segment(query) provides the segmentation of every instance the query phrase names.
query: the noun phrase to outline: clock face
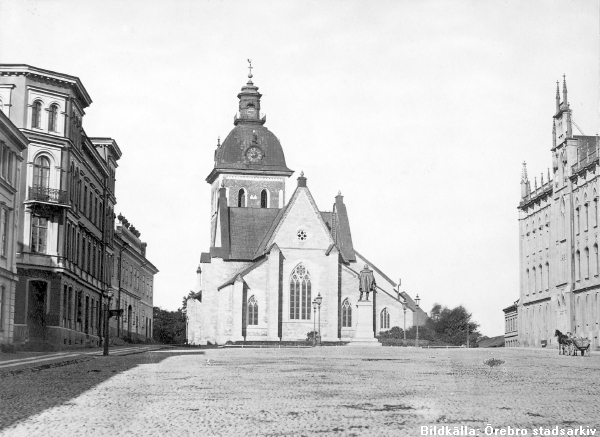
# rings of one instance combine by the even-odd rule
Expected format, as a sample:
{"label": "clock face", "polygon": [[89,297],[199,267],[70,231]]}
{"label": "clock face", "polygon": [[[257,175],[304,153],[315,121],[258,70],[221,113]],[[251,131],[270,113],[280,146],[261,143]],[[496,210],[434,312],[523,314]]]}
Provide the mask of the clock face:
{"label": "clock face", "polygon": [[251,147],[247,150],[246,155],[249,161],[254,162],[254,163],[260,161],[263,157],[263,153],[261,149],[258,147],[255,146]]}

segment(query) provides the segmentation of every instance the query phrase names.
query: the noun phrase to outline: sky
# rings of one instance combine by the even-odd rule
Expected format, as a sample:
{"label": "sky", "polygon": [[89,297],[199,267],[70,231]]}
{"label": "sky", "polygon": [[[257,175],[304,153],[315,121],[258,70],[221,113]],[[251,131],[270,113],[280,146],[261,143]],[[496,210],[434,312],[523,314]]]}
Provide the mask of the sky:
{"label": "sky", "polygon": [[435,302],[450,307],[465,305],[485,336],[504,334],[504,309],[519,298],[518,207],[522,163],[526,160],[531,180],[551,167],[552,123],[556,82],[565,73],[574,120],[587,136],[599,133],[599,0],[564,1],[285,1],[131,1],[1,0],[0,63],[22,63],[79,77],[93,100],[82,122],[88,136],[114,137],[123,153],[117,172],[117,214],[123,213],[148,244],[148,257],[156,266],[154,305],[175,311],[195,284],[200,254],[210,248],[210,187],[204,180],[211,170],[217,139],[228,136],[238,105],[237,94],[247,80],[247,59],[252,59],[254,83],[263,95],[260,109],[268,116],[266,125],[281,141],[288,166],[296,172],[287,182],[287,195],[291,195],[301,170],[320,210],[330,210],[340,190],[347,205],[355,248],[415,297],[428,312]]}

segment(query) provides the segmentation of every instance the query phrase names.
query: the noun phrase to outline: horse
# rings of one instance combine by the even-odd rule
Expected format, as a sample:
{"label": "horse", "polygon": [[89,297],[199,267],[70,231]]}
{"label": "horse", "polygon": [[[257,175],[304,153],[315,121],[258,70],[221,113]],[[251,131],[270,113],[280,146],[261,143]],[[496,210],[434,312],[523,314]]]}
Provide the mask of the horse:
{"label": "horse", "polygon": [[568,342],[569,336],[564,334],[562,334],[562,332],[557,329],[555,332],[554,336],[558,338],[557,339],[559,344],[559,356],[562,353],[564,356],[566,354],[566,350],[568,347]]}

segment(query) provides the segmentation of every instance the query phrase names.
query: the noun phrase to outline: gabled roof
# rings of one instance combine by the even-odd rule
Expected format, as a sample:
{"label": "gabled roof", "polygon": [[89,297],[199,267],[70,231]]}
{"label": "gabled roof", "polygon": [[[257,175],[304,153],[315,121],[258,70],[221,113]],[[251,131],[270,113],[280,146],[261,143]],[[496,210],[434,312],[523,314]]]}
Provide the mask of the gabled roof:
{"label": "gabled roof", "polygon": [[265,256],[258,261],[254,263],[249,266],[243,268],[238,271],[227,281],[218,287],[217,286],[217,291],[225,287],[234,283],[239,276],[243,280],[244,276],[245,276],[268,260]]}
{"label": "gabled roof", "polygon": [[278,216],[281,210],[274,208],[244,208],[230,207],[230,259],[243,260],[250,260],[254,259],[258,249],[265,236]]}

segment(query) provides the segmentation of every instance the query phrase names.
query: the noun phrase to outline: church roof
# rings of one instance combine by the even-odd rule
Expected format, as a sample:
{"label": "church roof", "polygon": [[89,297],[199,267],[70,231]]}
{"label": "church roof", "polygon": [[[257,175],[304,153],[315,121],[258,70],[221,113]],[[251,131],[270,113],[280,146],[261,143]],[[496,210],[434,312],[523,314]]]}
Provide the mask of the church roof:
{"label": "church roof", "polygon": [[276,208],[244,208],[230,207],[230,242],[231,246],[230,259],[241,260],[249,260],[254,259],[258,249],[265,236],[271,228],[281,210]]}
{"label": "church roof", "polygon": [[[290,175],[294,172],[287,167],[282,147],[276,136],[267,127],[256,124],[238,124],[229,134],[215,152],[215,167],[207,179],[211,179],[212,174],[218,171],[225,172],[229,171],[253,173],[273,172],[284,175]],[[262,153],[262,157],[255,162],[251,161],[247,155],[248,150],[252,147],[258,147]]]}

